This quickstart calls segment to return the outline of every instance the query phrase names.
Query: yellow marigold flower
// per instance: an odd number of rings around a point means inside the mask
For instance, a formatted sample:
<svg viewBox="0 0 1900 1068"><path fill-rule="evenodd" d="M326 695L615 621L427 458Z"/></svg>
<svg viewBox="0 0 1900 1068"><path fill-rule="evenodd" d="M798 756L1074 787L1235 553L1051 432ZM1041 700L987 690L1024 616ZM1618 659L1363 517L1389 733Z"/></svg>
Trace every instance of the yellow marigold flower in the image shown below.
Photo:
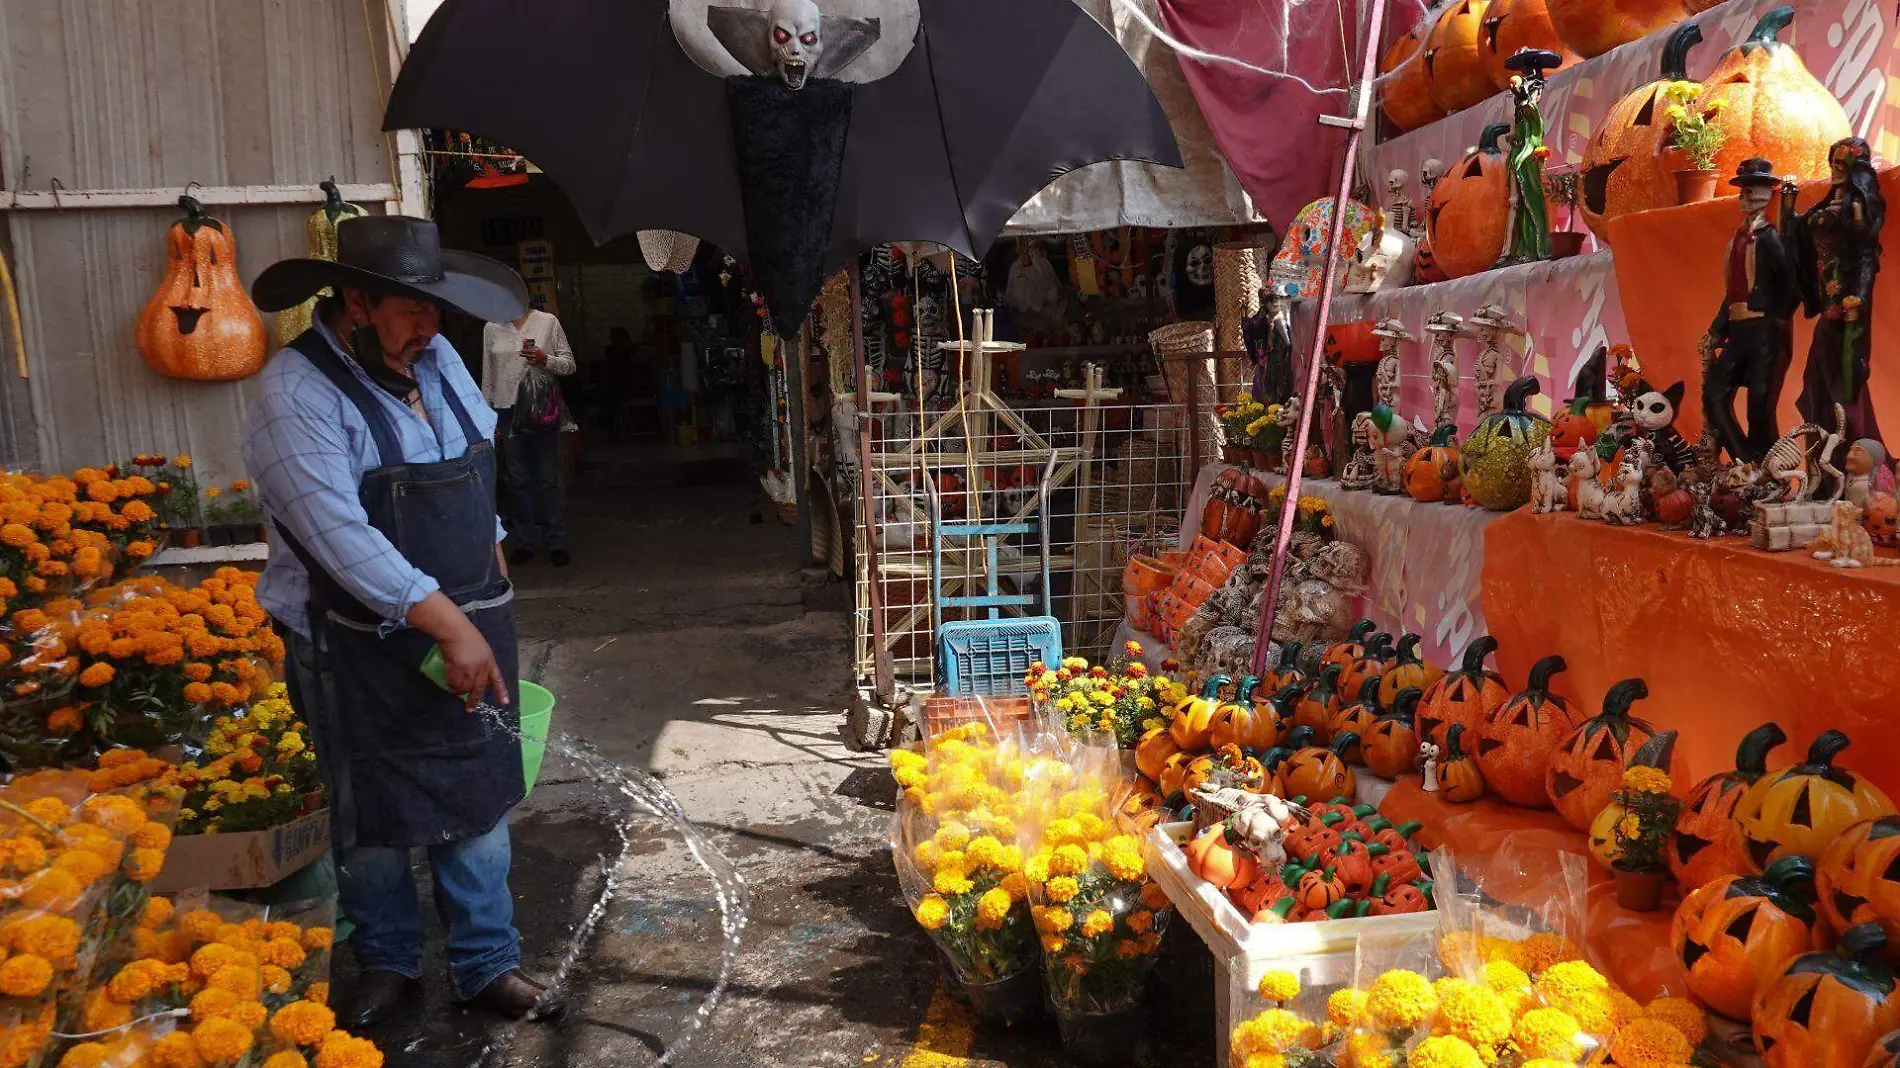
<svg viewBox="0 0 1900 1068"><path fill-rule="evenodd" d="M941 865L933 876L932 883L933 888L938 894L951 895L969 893L974 885L960 867Z"/></svg>
<svg viewBox="0 0 1900 1068"><path fill-rule="evenodd" d="M1047 900L1056 904L1065 904L1076 896L1079 891L1079 885L1074 878L1067 876L1057 876L1050 879L1045 886L1044 894Z"/></svg>
<svg viewBox="0 0 1900 1068"><path fill-rule="evenodd" d="M970 840L970 832L963 824L953 821L945 823L938 828L933 839L941 850L962 850Z"/></svg>
<svg viewBox="0 0 1900 1068"><path fill-rule="evenodd" d="M294 1051L282 1051L272 1055L263 1062L262 1068L308 1068L308 1062L301 1054Z"/></svg>
<svg viewBox="0 0 1900 1068"><path fill-rule="evenodd" d="M943 898L935 894L928 894L920 901L914 913L916 920L927 930L934 931L940 929L949 920L950 910Z"/></svg>
<svg viewBox="0 0 1900 1068"><path fill-rule="evenodd" d="M96 1042L82 1042L68 1049L58 1063L59 1068L103 1068L111 1051L106 1045Z"/></svg>
<svg viewBox="0 0 1900 1068"><path fill-rule="evenodd" d="M200 1057L214 1068L225 1068L238 1064L253 1047L252 1030L230 1019L215 1017L198 1024L192 1031L193 1044Z"/></svg>
<svg viewBox="0 0 1900 1068"><path fill-rule="evenodd" d="M1381 1026L1397 1029L1414 1028L1429 1017L1437 1008L1437 999L1429 982L1415 971L1395 969L1383 973L1375 979L1367 995L1367 1013Z"/></svg>
<svg viewBox="0 0 1900 1068"><path fill-rule="evenodd" d="M307 987L304 995L303 1000L315 1002L319 1004L327 1004L329 996L329 982L316 982Z"/></svg>
<svg viewBox="0 0 1900 1068"><path fill-rule="evenodd" d="M1484 1063L1476 1049L1462 1039L1448 1035L1427 1038L1412 1050L1407 1060L1408 1068L1483 1068Z"/></svg>
<svg viewBox="0 0 1900 1068"><path fill-rule="evenodd" d="M238 1005L240 998L234 993L228 990L217 988L208 988L194 995L189 1004L189 1010L193 1019L202 1021L228 1014Z"/></svg>
<svg viewBox="0 0 1900 1068"><path fill-rule="evenodd" d="M1263 1054L1279 1054L1300 1047L1310 1029L1310 1025L1298 1015L1285 1009L1269 1008L1236 1028L1232 1037L1233 1043L1244 1055Z"/></svg>
<svg viewBox="0 0 1900 1068"><path fill-rule="evenodd" d="M1609 1042L1610 1055L1617 1064L1646 1068L1687 1062L1693 1052L1690 1044L1680 1031L1663 1020L1653 1019L1638 1019L1616 1032Z"/></svg>
<svg viewBox="0 0 1900 1068"><path fill-rule="evenodd" d="M1066 908L1056 907L1051 907L1043 909L1042 916L1042 926L1045 931L1052 933L1062 933L1070 929L1074 924L1074 917Z"/></svg>
<svg viewBox="0 0 1900 1068"><path fill-rule="evenodd" d="M1368 996L1365 991L1352 987L1344 987L1330 994L1327 1001L1327 1016L1332 1023L1342 1028L1356 1026L1363 1018L1367 1008Z"/></svg>
<svg viewBox="0 0 1900 1068"><path fill-rule="evenodd" d="M18 900L20 904L29 909L63 913L77 903L85 888L76 878L61 870L47 869L35 873L22 882L23 890Z"/></svg>
<svg viewBox="0 0 1900 1068"><path fill-rule="evenodd" d="M1659 794L1667 794L1674 788L1670 774L1657 768L1638 765L1627 769L1624 774L1622 782L1625 789L1636 792Z"/></svg>
<svg viewBox="0 0 1900 1068"><path fill-rule="evenodd" d="M82 1020L84 1029L89 1032L96 1031L109 1031L126 1025L132 1018L131 1006L113 1000L106 989L95 989L87 996Z"/></svg>
<svg viewBox="0 0 1900 1068"><path fill-rule="evenodd" d="M114 795L94 796L81 806L82 819L113 832L128 834L136 830L146 822L144 812L140 803L128 797Z"/></svg>
<svg viewBox="0 0 1900 1068"><path fill-rule="evenodd" d="M1014 902L1008 892L1000 888L992 888L984 893L978 900L976 911L976 925L979 930L995 930L1001 928L1013 906Z"/></svg>
<svg viewBox="0 0 1900 1068"><path fill-rule="evenodd" d="M1264 972L1260 980L1258 988L1261 996L1270 1001L1283 1003L1295 999L1301 991L1301 985L1297 975L1289 971L1277 969Z"/></svg>
<svg viewBox="0 0 1900 1068"><path fill-rule="evenodd" d="M976 869L1001 867L999 863L1003 856L1004 848L998 839L989 835L983 835L971 839L965 849L965 854L968 864Z"/></svg>
<svg viewBox="0 0 1900 1068"><path fill-rule="evenodd" d="M1058 875L1077 875L1085 871L1089 865L1088 853L1077 844L1066 844L1058 847L1052 854L1049 866L1050 873Z"/></svg>
<svg viewBox="0 0 1900 1068"><path fill-rule="evenodd" d="M199 909L188 912L178 919L178 928L194 942L208 942L214 939L218 928L223 923L222 918L215 913L208 910Z"/></svg>
<svg viewBox="0 0 1900 1068"><path fill-rule="evenodd" d="M231 991L242 999L255 1000L261 995L261 976L258 969L247 965L235 964L218 969L208 980L208 987Z"/></svg>
<svg viewBox="0 0 1900 1068"><path fill-rule="evenodd" d="M1583 1052L1583 1035L1576 1019L1559 1009L1546 1007L1531 1010L1519 1019L1513 1031L1513 1037L1526 1056L1532 1058L1551 1058L1573 1065Z"/></svg>
<svg viewBox="0 0 1900 1068"><path fill-rule="evenodd" d="M1403 1051L1394 1049L1379 1033L1371 1031L1354 1031L1347 1036L1346 1047L1348 1062L1357 1068L1398 1068Z"/></svg>
<svg viewBox="0 0 1900 1068"><path fill-rule="evenodd" d="M1453 980L1434 988L1439 1000L1437 1023L1440 1029L1469 1043L1476 1049L1491 1049L1511 1036L1513 1022L1511 1013L1496 993L1484 986L1460 980Z"/></svg>
<svg viewBox="0 0 1900 1068"><path fill-rule="evenodd" d="M11 871L22 875L43 868L48 860L48 854L44 845L36 839L27 837L0 839L0 871Z"/></svg>
<svg viewBox="0 0 1900 1068"><path fill-rule="evenodd" d="M1616 822L1615 834L1622 840L1631 840L1638 839L1642 833L1642 826L1639 817L1633 813L1627 813Z"/></svg>
<svg viewBox="0 0 1900 1068"><path fill-rule="evenodd" d="M1583 955L1579 946L1560 935L1546 932L1531 935L1519 944L1515 955L1519 966L1528 973L1537 976L1554 965L1565 962L1581 960Z"/></svg>
<svg viewBox="0 0 1900 1068"><path fill-rule="evenodd" d="M1062 937L1056 934L1044 934L1040 939L1040 944L1045 954L1052 955L1059 953L1063 948L1065 943Z"/></svg>
<svg viewBox="0 0 1900 1068"><path fill-rule="evenodd" d="M1082 924L1082 932L1085 937L1097 937L1107 933L1114 928L1114 916L1105 909L1095 909L1088 913Z"/></svg>
<svg viewBox="0 0 1900 1068"><path fill-rule="evenodd" d="M1519 966L1508 960L1492 960L1484 965L1481 973L1485 984L1495 991L1502 993L1512 993L1530 990L1530 978Z"/></svg>
<svg viewBox="0 0 1900 1068"><path fill-rule="evenodd" d="M1685 998L1663 997L1651 1001L1644 1011L1644 1016L1667 1023L1678 1030L1693 1045L1699 1045L1708 1035L1707 1019L1701 1008Z"/></svg>
<svg viewBox="0 0 1900 1068"><path fill-rule="evenodd" d="M317 1047L335 1026L335 1016L327 1007L311 1002L292 1002L279 1010L270 1018L270 1031L273 1036L290 1044L303 1047Z"/></svg>
<svg viewBox="0 0 1900 1068"><path fill-rule="evenodd" d="M1142 904L1151 909L1158 910L1169 907L1171 903L1165 891L1158 883L1148 882L1141 887L1140 896Z"/></svg>
<svg viewBox="0 0 1900 1068"><path fill-rule="evenodd" d="M1585 993L1607 994L1609 982L1588 963L1578 960L1554 963L1539 973L1534 983L1537 994L1548 1004L1556 1005Z"/></svg>
<svg viewBox="0 0 1900 1068"><path fill-rule="evenodd" d="M140 959L128 963L109 981L107 989L115 1000L131 1005L150 996L162 986L172 981L173 970L163 962L152 959Z"/></svg>
<svg viewBox="0 0 1900 1068"><path fill-rule="evenodd" d="M58 966L69 967L79 945L80 929L78 923L68 917L40 914L12 924L11 937L12 948L15 952L37 955ZM4 947L6 941L4 929L0 929L0 947Z"/></svg>
<svg viewBox="0 0 1900 1068"><path fill-rule="evenodd" d="M18 953L7 958L0 966L0 994L22 998L37 997L52 980L53 970L51 963L38 955L29 953Z"/></svg>

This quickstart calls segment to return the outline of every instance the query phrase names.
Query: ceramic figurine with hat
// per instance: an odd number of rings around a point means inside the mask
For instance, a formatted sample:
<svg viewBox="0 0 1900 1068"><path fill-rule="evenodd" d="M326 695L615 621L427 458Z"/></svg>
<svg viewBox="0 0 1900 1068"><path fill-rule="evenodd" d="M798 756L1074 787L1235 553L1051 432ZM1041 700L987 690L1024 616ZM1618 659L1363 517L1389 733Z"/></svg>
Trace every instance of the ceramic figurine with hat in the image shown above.
<svg viewBox="0 0 1900 1068"><path fill-rule="evenodd" d="M1836 404L1846 415L1848 440L1881 438L1868 385L1874 316L1873 299L1881 255L1880 235L1886 209L1868 142L1856 136L1836 141L1828 153L1832 183L1822 200L1804 213L1795 211L1796 186L1791 181L1782 185L1783 238L1795 268L1805 314L1817 320L1796 406L1807 422L1829 424Z"/></svg>
<svg viewBox="0 0 1900 1068"><path fill-rule="evenodd" d="M1434 432L1442 428L1456 426L1458 406L1457 389L1457 359L1454 344L1456 338L1463 336L1463 318L1450 311L1439 311L1426 320L1425 331L1430 335L1429 362L1432 383L1433 405L1432 428Z"/></svg>
<svg viewBox="0 0 1900 1068"><path fill-rule="evenodd" d="M1792 315L1801 298L1799 275L1781 236L1765 217L1781 181L1769 160L1758 157L1743 160L1729 184L1738 189L1744 218L1728 245L1724 261L1725 290L1722 304L1701 344L1704 367L1702 394L1705 422L1719 443L1734 459L1758 463L1779 438L1775 412L1792 353ZM1736 395L1745 389L1747 393L1747 428L1739 424L1734 409Z"/></svg>
<svg viewBox="0 0 1900 1068"><path fill-rule="evenodd" d="M1502 307L1495 304L1486 304L1479 308L1466 322L1475 332L1480 348L1474 363L1474 392L1477 406L1476 418L1480 420L1502 410L1500 402L1499 379L1506 351L1502 341L1503 335L1523 336L1525 332ZM1515 374L1505 376L1515 380Z"/></svg>
<svg viewBox="0 0 1900 1068"><path fill-rule="evenodd" d="M1545 49L1523 48L1505 61L1505 67L1514 72L1510 80L1513 114L1508 163L1510 176L1507 242L1499 264L1525 263L1546 260L1550 255L1549 225L1542 164L1549 155L1539 106L1547 72L1563 65L1559 54Z"/></svg>
<svg viewBox="0 0 1900 1068"><path fill-rule="evenodd" d="M1254 361L1252 395L1263 403L1279 403L1295 391L1291 318L1291 303L1298 293L1298 284L1276 280L1260 287L1261 306L1257 312L1242 321L1243 342Z"/></svg>
<svg viewBox="0 0 1900 1068"><path fill-rule="evenodd" d="M1380 357L1376 366L1374 380L1374 403L1396 408L1398 402L1401 379L1400 343L1417 341L1397 318L1387 318L1379 321L1372 332L1379 341Z"/></svg>

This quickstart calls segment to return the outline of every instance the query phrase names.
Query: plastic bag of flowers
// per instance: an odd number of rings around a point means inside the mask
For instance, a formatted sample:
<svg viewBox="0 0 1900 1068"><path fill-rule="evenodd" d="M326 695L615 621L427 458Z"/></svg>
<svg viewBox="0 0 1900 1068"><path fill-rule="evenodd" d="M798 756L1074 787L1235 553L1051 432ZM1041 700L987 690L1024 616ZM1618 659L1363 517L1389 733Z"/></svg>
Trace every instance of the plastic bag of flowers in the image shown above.
<svg viewBox="0 0 1900 1068"><path fill-rule="evenodd" d="M1335 1063L1344 1029L1328 1020L1329 994L1334 989L1350 990L1350 986L1303 981L1298 962L1288 961L1284 967L1269 967L1252 986L1237 981L1229 985L1231 1030L1228 1043L1231 1068L1320 1068ZM1258 965L1243 955L1231 960L1227 974L1234 977L1246 976Z"/></svg>
<svg viewBox="0 0 1900 1068"><path fill-rule="evenodd" d="M1016 739L998 742L987 724L973 723L953 728L924 744L923 751L893 750L889 759L903 794L891 826L891 845L900 885L913 915L930 936L980 1016L990 1022L1011 1026L1035 1015L1039 1005L1036 938L1030 919L1018 829L1035 784L1052 773L1038 765L1048 762L1065 774L1068 766L1031 753Z"/></svg>
<svg viewBox="0 0 1900 1068"><path fill-rule="evenodd" d="M1024 680L1035 707L1045 720L1081 744L1133 750L1145 732L1167 725L1166 696L1172 689L1172 679L1151 672L1140 659L1143 651L1139 642L1128 641L1119 655L1105 665L1092 665L1084 658L1070 657L1052 669L1040 662L1032 664Z"/></svg>
<svg viewBox="0 0 1900 1068"><path fill-rule="evenodd" d="M1070 1058L1081 1063L1127 1063L1143 1031L1136 1009L1168 919L1169 901L1164 891L1150 879L1141 838L1123 831L1115 821L1115 801L1126 789L1119 761L1112 752L1079 746L1067 775L1051 775L1049 800L1028 810L1018 827L1031 908L1042 954L1045 990Z"/></svg>

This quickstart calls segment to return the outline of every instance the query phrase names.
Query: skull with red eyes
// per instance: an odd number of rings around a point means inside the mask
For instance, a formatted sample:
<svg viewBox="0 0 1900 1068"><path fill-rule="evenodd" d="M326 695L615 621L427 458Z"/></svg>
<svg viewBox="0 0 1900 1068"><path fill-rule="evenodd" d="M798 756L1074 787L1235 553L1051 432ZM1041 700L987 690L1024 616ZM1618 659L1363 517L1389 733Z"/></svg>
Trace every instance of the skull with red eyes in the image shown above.
<svg viewBox="0 0 1900 1068"><path fill-rule="evenodd" d="M812 0L775 0L770 13L770 48L774 68L788 88L801 89L819 62L824 46L821 30L821 13Z"/></svg>

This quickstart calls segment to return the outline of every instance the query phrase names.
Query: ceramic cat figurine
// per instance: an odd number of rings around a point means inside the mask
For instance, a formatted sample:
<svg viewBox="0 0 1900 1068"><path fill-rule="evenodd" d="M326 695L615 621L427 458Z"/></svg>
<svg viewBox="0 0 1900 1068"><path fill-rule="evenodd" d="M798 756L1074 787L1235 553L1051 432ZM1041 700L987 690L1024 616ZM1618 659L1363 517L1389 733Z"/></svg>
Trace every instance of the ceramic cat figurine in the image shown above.
<svg viewBox="0 0 1900 1068"><path fill-rule="evenodd" d="M1572 456L1568 469L1568 480L1575 496L1577 513L1582 519L1603 519L1603 506L1605 491L1598 478L1602 463L1594 447L1580 447Z"/></svg>
<svg viewBox="0 0 1900 1068"><path fill-rule="evenodd" d="M1900 566L1900 560L1875 556L1872 537L1860 522L1861 509L1849 501L1837 500L1832 503L1832 525L1808 545L1815 559L1827 561L1832 567L1849 569L1854 568Z"/></svg>
<svg viewBox="0 0 1900 1068"><path fill-rule="evenodd" d="M1602 518L1611 525L1640 525L1643 520L1643 512L1640 488L1642 477L1642 469L1639 461L1634 457L1627 456L1619 466L1615 487L1604 492L1601 506Z"/></svg>
<svg viewBox="0 0 1900 1068"><path fill-rule="evenodd" d="M1568 493L1563 480L1558 473L1559 462L1552 441L1547 437L1543 444L1528 457L1528 464L1531 474L1531 500L1533 513L1540 514L1566 510L1568 503Z"/></svg>

